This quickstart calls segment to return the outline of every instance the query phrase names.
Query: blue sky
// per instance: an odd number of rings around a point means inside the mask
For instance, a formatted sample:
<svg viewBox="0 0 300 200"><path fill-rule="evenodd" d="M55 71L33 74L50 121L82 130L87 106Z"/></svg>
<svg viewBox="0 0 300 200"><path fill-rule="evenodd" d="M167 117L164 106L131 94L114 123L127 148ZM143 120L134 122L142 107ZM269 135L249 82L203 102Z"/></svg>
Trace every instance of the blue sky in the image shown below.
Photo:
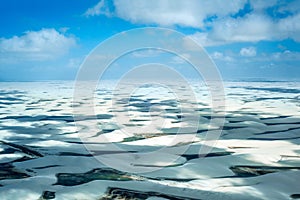
<svg viewBox="0 0 300 200"><path fill-rule="evenodd" d="M159 0L155 1L139 0L76 0L72 1L44 0L28 0L24 1L14 0L2 0L0 8L1 24L0 37L0 81L62 80L70 80L74 79L78 70L84 59L89 53L94 48L101 42L117 33L135 28L146 27L162 27L174 29L192 38L204 47L216 64L224 79L240 79L249 78L299 80L300 68L300 1L252 0L235 0L231 1L217 0L204 1L198 0L183 1L179 0ZM150 58L146 58L149 52L144 52L144 55L134 57L145 62L165 60L173 58L164 54L150 53ZM129 61L121 58L118 65L129 65ZM112 74L118 74L119 70L111 70Z"/></svg>

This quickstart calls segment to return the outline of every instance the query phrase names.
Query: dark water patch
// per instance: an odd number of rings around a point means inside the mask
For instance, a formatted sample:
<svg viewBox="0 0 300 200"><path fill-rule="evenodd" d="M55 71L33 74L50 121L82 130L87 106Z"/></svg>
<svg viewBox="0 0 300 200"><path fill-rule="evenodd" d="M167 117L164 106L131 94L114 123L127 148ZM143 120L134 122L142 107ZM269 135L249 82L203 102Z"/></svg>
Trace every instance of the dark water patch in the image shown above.
<svg viewBox="0 0 300 200"><path fill-rule="evenodd" d="M201 158L206 157L215 157L224 156L231 155L235 152L213 152L215 153L201 154L184 154L179 156L185 157L188 161L189 161L189 160Z"/></svg>
<svg viewBox="0 0 300 200"><path fill-rule="evenodd" d="M29 175L24 172L17 169L10 163L3 163L5 164L0 164L0 180L9 179L21 179L30 177Z"/></svg>
<svg viewBox="0 0 300 200"><path fill-rule="evenodd" d="M75 141L65 141L63 142L74 144L103 144L100 142L89 142Z"/></svg>
<svg viewBox="0 0 300 200"><path fill-rule="evenodd" d="M210 113L212 112L212 109L210 108L195 108L195 111L203 112ZM201 104L199 105L208 106L208 104L207 104Z"/></svg>
<svg viewBox="0 0 300 200"><path fill-rule="evenodd" d="M44 169L56 167L60 167L62 165L46 165L48 166L35 167L32 169Z"/></svg>
<svg viewBox="0 0 300 200"><path fill-rule="evenodd" d="M276 133L289 131L294 130L300 129L300 127L296 127L292 128L289 128L285 130L280 130L274 131L276 130L272 131L266 131L262 133L257 133L254 135L265 135L272 134ZM286 125L285 123L284 125Z"/></svg>
<svg viewBox="0 0 300 200"><path fill-rule="evenodd" d="M129 142L141 140L146 139L146 137L142 136L134 136L130 137L124 138L122 142Z"/></svg>
<svg viewBox="0 0 300 200"><path fill-rule="evenodd" d="M24 110L37 110L41 108L35 107L28 107Z"/></svg>
<svg viewBox="0 0 300 200"><path fill-rule="evenodd" d="M90 138L95 137L97 137L103 134L110 133L118 129L102 129L102 130Z"/></svg>
<svg viewBox="0 0 300 200"><path fill-rule="evenodd" d="M5 145L9 146L18 150L19 151L31 156L36 157L43 157L43 155L37 151L34 150L24 145L21 145L8 142L2 141L0 141L0 143L4 144Z"/></svg>
<svg viewBox="0 0 300 200"><path fill-rule="evenodd" d="M128 153L138 153L138 151L111 151L107 150L109 151L92 151L92 155L95 156L109 154L113 154Z"/></svg>
<svg viewBox="0 0 300 200"><path fill-rule="evenodd" d="M59 156L72 156L79 157L77 156L89 157L93 157L93 155L89 154L76 153L70 152L61 152L60 151Z"/></svg>
<svg viewBox="0 0 300 200"><path fill-rule="evenodd" d="M127 123L123 124L124 126L129 127L140 127L144 126L144 124L130 123Z"/></svg>
<svg viewBox="0 0 300 200"><path fill-rule="evenodd" d="M0 104L5 105L11 105L18 104L22 104L25 102L21 101L14 101L12 102L0 101Z"/></svg>
<svg viewBox="0 0 300 200"><path fill-rule="evenodd" d="M265 120L276 119L284 119L292 116L286 115L280 115L282 116L268 117L260 117L261 120Z"/></svg>
<svg viewBox="0 0 300 200"><path fill-rule="evenodd" d="M109 114L99 114L95 116L98 118L96 119L110 119L114 116L113 115Z"/></svg>
<svg viewBox="0 0 300 200"><path fill-rule="evenodd" d="M130 97L137 98L145 97L145 95L143 94L136 94L138 95L133 95Z"/></svg>
<svg viewBox="0 0 300 200"><path fill-rule="evenodd" d="M252 101L260 101L275 100L287 100L292 99L294 98L280 97L273 97L269 98L265 97L263 98L256 98Z"/></svg>
<svg viewBox="0 0 300 200"><path fill-rule="evenodd" d="M138 108L148 108L152 106L153 105L155 105L150 102L146 101L142 101L142 102L129 103L129 104L125 106L130 106Z"/></svg>
<svg viewBox="0 0 300 200"><path fill-rule="evenodd" d="M62 109L52 109L48 110L48 112L53 112L62 111Z"/></svg>
<svg viewBox="0 0 300 200"><path fill-rule="evenodd" d="M228 146L229 149L243 149L250 148L248 149L257 148L255 147L248 147L234 146Z"/></svg>
<svg viewBox="0 0 300 200"><path fill-rule="evenodd" d="M55 192L51 191L43 191L42 196L41 195L40 199L45 200L55 199Z"/></svg>
<svg viewBox="0 0 300 200"><path fill-rule="evenodd" d="M0 169L3 168L9 168L13 167L13 163L19 162L23 162L28 160L32 160L33 158L26 156L22 156L24 157L18 158L16 159L8 162L2 163L0 163Z"/></svg>
<svg viewBox="0 0 300 200"><path fill-rule="evenodd" d="M182 115L176 115L177 119L181 119L185 117Z"/></svg>
<svg viewBox="0 0 300 200"><path fill-rule="evenodd" d="M12 119L16 120L20 122L28 122L37 121L46 120L47 118L48 117L44 115L32 116L28 116L25 115L21 116L8 116L1 119Z"/></svg>
<svg viewBox="0 0 300 200"><path fill-rule="evenodd" d="M282 100L293 100L293 98L282 97L278 97L262 98L256 98L254 97L250 99L245 100L247 99L241 100L246 103L252 102L263 101L267 101ZM271 108L273 107L269 106L267 106Z"/></svg>
<svg viewBox="0 0 300 200"><path fill-rule="evenodd" d="M294 199L300 199L300 194L294 194L290 195L291 198Z"/></svg>
<svg viewBox="0 0 300 200"><path fill-rule="evenodd" d="M17 159L13 161L11 161L11 163L22 162L34 159L32 157L24 156L22 157Z"/></svg>
<svg viewBox="0 0 300 200"><path fill-rule="evenodd" d="M102 102L97 102L98 105L102 105L106 104L106 101L100 101Z"/></svg>
<svg viewBox="0 0 300 200"><path fill-rule="evenodd" d="M182 135L185 134L195 134L195 132L189 131L191 132L186 131L185 133L183 129L183 132L180 128L176 127L172 127L174 128L163 128L160 130L164 133L161 135L175 135L179 134L177 135L182 134ZM209 129L198 129L196 133L200 134L202 133L206 133L208 131L213 130L217 130L220 128L213 128Z"/></svg>
<svg viewBox="0 0 300 200"><path fill-rule="evenodd" d="M134 180L134 178L130 175L126 173L118 171L114 169L106 168L107 169L103 168L104 169L94 169L85 173L60 173L56 174L57 180L57 182L53 185L73 186L82 184L90 182L96 180L101 180L122 181L127 181Z"/></svg>
<svg viewBox="0 0 300 200"><path fill-rule="evenodd" d="M185 197L183 197L172 195L156 192L150 191L144 191L132 190L121 188L112 187L108 187L105 195L98 200L110 200L117 199L136 200L145 200L152 197L153 198L161 198L171 200L196 200L196 199ZM200 200L200 198L197 198L197 200Z"/></svg>
<svg viewBox="0 0 300 200"><path fill-rule="evenodd" d="M164 118L168 118L173 119L180 120L184 118L184 115L178 114L176 115L170 115L164 116Z"/></svg>
<svg viewBox="0 0 300 200"><path fill-rule="evenodd" d="M269 125L267 126L278 125L293 125L300 124L300 120L299 122L285 122L287 123L283 122L273 123L268 123L264 122L264 124Z"/></svg>
<svg viewBox="0 0 300 200"><path fill-rule="evenodd" d="M250 120L246 120L244 121L245 120L241 120L235 119L237 120L230 118L232 120L230 120L226 118L227 119L229 124L241 123L247 121L248 121Z"/></svg>
<svg viewBox="0 0 300 200"><path fill-rule="evenodd" d="M229 93L226 95L231 96L249 96L249 94L247 93Z"/></svg>
<svg viewBox="0 0 300 200"><path fill-rule="evenodd" d="M176 100L163 100L158 103L153 104L155 105L166 106L174 107L177 107L179 104L180 103Z"/></svg>
<svg viewBox="0 0 300 200"><path fill-rule="evenodd" d="M31 169L26 169L26 172L33 173L35 173L35 171Z"/></svg>
<svg viewBox="0 0 300 200"><path fill-rule="evenodd" d="M26 92L17 90L9 90L11 91L5 90L0 90L0 96L9 95L15 95L26 94Z"/></svg>
<svg viewBox="0 0 300 200"><path fill-rule="evenodd" d="M300 159L300 154L299 156L297 155L280 155L282 159L283 158L287 158Z"/></svg>
<svg viewBox="0 0 300 200"><path fill-rule="evenodd" d="M82 105L80 104L73 104L68 107L75 108L80 107Z"/></svg>
<svg viewBox="0 0 300 200"><path fill-rule="evenodd" d="M232 88L242 88L248 90L252 90L265 91L269 92L282 93L288 93L299 94L300 92L300 90L298 89L281 88L275 87L277 88L269 87L229 87Z"/></svg>
<svg viewBox="0 0 300 200"><path fill-rule="evenodd" d="M64 116L45 116L44 119L41 120L46 120L61 121L70 122L74 122L74 120L73 116L66 115ZM83 119L79 118L76 120L84 120L85 118L84 116ZM87 118L89 118L88 116ZM93 118L94 120L94 117Z"/></svg>
<svg viewBox="0 0 300 200"><path fill-rule="evenodd" d="M6 148L4 148L0 153L3 154L13 154L20 151L16 150L18 149L8 147Z"/></svg>
<svg viewBox="0 0 300 200"><path fill-rule="evenodd" d="M193 181L198 179L196 178L176 178L162 177L152 178L154 177L149 178L149 177L147 178L151 180L162 181L169 181L184 182L188 182Z"/></svg>
<svg viewBox="0 0 300 200"><path fill-rule="evenodd" d="M250 127L248 126L234 126L227 125L223 126L222 130L231 130L236 129Z"/></svg>
<svg viewBox="0 0 300 200"><path fill-rule="evenodd" d="M203 115L202 113L201 117L203 117L209 120L213 119L212 118L212 116L210 115Z"/></svg>
<svg viewBox="0 0 300 200"><path fill-rule="evenodd" d="M130 102L145 102L145 100L139 98L131 97L129 98L123 98L118 100L117 102L123 104L128 104Z"/></svg>
<svg viewBox="0 0 300 200"><path fill-rule="evenodd" d="M247 138L250 140L259 140L268 141L283 140L290 140L299 139L300 137L300 136L298 137L293 137L279 138L254 138L256 137Z"/></svg>
<svg viewBox="0 0 300 200"><path fill-rule="evenodd" d="M28 116L24 116L8 116L0 119L12 119L16 120L20 122L24 122L41 121L46 121L50 120L55 121L64 121L68 123L70 122L74 122L74 119L72 115L51 116L46 115ZM87 120L102 119L109 119L113 117L113 115L107 114L98 114L100 115L92 116L76 116L76 120L79 121Z"/></svg>
<svg viewBox="0 0 300 200"><path fill-rule="evenodd" d="M201 129L197 130L197 132L198 134L205 133L210 130L217 130L217 128L213 129Z"/></svg>
<svg viewBox="0 0 300 200"><path fill-rule="evenodd" d="M238 109L240 110L236 110L229 113L231 114L227 116L229 117L233 117L233 118L241 116L241 115L247 117L251 117L251 118L255 117L259 117L261 113L262 114L269 114L267 113L256 111L255 111L248 109Z"/></svg>
<svg viewBox="0 0 300 200"><path fill-rule="evenodd" d="M137 111L141 112L146 113L150 112L151 107L141 107L143 108L138 108Z"/></svg>
<svg viewBox="0 0 300 200"><path fill-rule="evenodd" d="M12 97L0 97L0 101L23 101L23 99Z"/></svg>
<svg viewBox="0 0 300 200"><path fill-rule="evenodd" d="M282 135L286 134L284 133L289 134L288 131L292 131L299 130L300 132L300 128L299 127L295 127L293 128L289 128L285 130L268 131L262 132L264 133L257 133L253 135L255 136L252 138L257 139L261 139L256 137L255 138L256 134L257 136L262 135L271 135L277 133L282 133ZM294 138L296 137L289 137L286 139L292 138L296 139L298 137ZM253 137L249 138L247 139L253 139L251 138ZM270 138L265 138L266 140ZM280 138L279 138L277 139L282 139Z"/></svg>
<svg viewBox="0 0 300 200"><path fill-rule="evenodd" d="M99 120L104 119L110 119L114 116L113 115L107 114L99 114L95 116L91 115L81 116L77 116L75 117L76 121L94 120L101 119ZM66 118L70 121L68 121L65 119L63 119L64 121L69 122L74 122L74 117L72 116L68 116L68 118ZM50 119L51 121L51 118Z"/></svg>
<svg viewBox="0 0 300 200"><path fill-rule="evenodd" d="M239 177L250 177L264 175L269 173L273 173L282 171L295 170L300 170L300 167L285 167L267 166L244 166L240 165L242 166L232 166L231 165L230 170Z"/></svg>
<svg viewBox="0 0 300 200"><path fill-rule="evenodd" d="M168 113L181 113L181 110L176 108L167 108L164 110Z"/></svg>
<svg viewBox="0 0 300 200"><path fill-rule="evenodd" d="M150 119L142 119L134 118L136 119L131 119L128 121L133 122L143 122L150 121Z"/></svg>

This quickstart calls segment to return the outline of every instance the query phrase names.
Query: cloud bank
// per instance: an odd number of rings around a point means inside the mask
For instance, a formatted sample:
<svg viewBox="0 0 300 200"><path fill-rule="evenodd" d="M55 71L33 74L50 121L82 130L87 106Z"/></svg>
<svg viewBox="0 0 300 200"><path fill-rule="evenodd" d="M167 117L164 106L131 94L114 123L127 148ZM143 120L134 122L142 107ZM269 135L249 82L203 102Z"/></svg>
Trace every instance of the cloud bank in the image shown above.
<svg viewBox="0 0 300 200"><path fill-rule="evenodd" d="M237 0L233 1L213 0L208 1L188 0L190 1L174 0L146 1L142 0L113 0L113 8L109 6L108 0L101 0L97 5L87 10L85 14L89 16L104 15L117 17L135 24L139 24L156 25L170 27L174 26L189 27L199 30L190 36L203 45L208 46L232 43L237 42L255 42L265 40L281 40L289 38L299 42L300 40L300 1L295 1L279 2L275 0L266 1L256 0Z"/></svg>
<svg viewBox="0 0 300 200"><path fill-rule="evenodd" d="M4 38L0 38L0 44L1 60L17 61L24 60L34 61L38 61L49 60L57 58L67 53L70 49L76 45L76 40L72 37L68 37L54 29L43 29L39 31L29 31L25 32L22 36L14 36L8 39Z"/></svg>

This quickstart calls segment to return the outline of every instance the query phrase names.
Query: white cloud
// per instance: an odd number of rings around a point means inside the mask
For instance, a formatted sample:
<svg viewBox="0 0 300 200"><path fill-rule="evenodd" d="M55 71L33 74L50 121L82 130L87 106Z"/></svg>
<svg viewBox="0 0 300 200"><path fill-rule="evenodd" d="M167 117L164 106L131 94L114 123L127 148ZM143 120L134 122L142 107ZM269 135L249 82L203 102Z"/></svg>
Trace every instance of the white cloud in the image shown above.
<svg viewBox="0 0 300 200"><path fill-rule="evenodd" d="M278 0L266 0L268 1L264 0L250 0L251 7L256 11L260 12L261 11L264 9L271 7L277 4L275 3L278 3Z"/></svg>
<svg viewBox="0 0 300 200"><path fill-rule="evenodd" d="M283 61L300 61L300 52L295 52L287 50L286 50L282 52L278 52L271 54L270 59L270 60Z"/></svg>
<svg viewBox="0 0 300 200"><path fill-rule="evenodd" d="M223 20L221 20L215 23L213 27L213 31L210 33L213 38L218 39L224 41L256 41L268 39L268 33L271 31L272 27L272 21L268 18L264 16L260 15L258 15L250 14L243 18L234 19L232 18L227 18Z"/></svg>
<svg viewBox="0 0 300 200"><path fill-rule="evenodd" d="M300 13L297 14L292 16L290 16L279 21L275 30L279 32L279 37L284 38L291 38L295 40L296 41L300 42Z"/></svg>
<svg viewBox="0 0 300 200"><path fill-rule="evenodd" d="M161 26L172 26L177 25L187 27L193 27L200 31L190 36L204 46L220 45L237 42L255 42L265 40L280 40L288 38L292 38L296 41L300 42L300 15L299 11L300 5L298 1L285 1L271 0L267 1L255 0L237 0L233 1L215 0L206 1L192 0L187 1L179 0L162 0L156 1L134 0L113 0L112 2L114 9L111 9L107 0L101 0L98 4L86 11L86 15L90 16L99 15L110 15L124 19L133 23L144 24L155 24ZM249 1L252 11L238 16L232 17L244 8ZM273 16L267 13L267 8L272 8ZM276 18L275 15L281 15L284 14L285 18Z"/></svg>
<svg viewBox="0 0 300 200"><path fill-rule="evenodd" d="M240 18L235 19L230 17L224 18L215 22L212 27L212 30L208 32L198 32L190 36L191 37L202 45L205 46L210 46L219 45L237 42L255 42L264 40L266 41L281 40L285 39L290 38L298 42L300 41L300 14L293 15L276 21L265 15L261 14L248 14L246 17Z"/></svg>
<svg viewBox="0 0 300 200"><path fill-rule="evenodd" d="M210 54L211 58L216 60L229 61L250 62L256 63L257 62L270 62L274 61L278 62L291 61L295 61L299 62L300 60L300 52L294 51L284 50L284 51L269 53L265 53L257 54L256 49L253 47L245 47L240 50L239 54L235 53L226 53L217 51Z"/></svg>
<svg viewBox="0 0 300 200"><path fill-rule="evenodd" d="M218 40L213 38L209 33L203 32L195 32L197 33L187 36L186 40L188 41L188 38L190 38L194 40L196 42L202 46L213 46L225 44L227 42L218 39Z"/></svg>
<svg viewBox="0 0 300 200"><path fill-rule="evenodd" d="M246 0L225 1L221 0L213 0L207 1L191 0L187 1L177 0L162 0L156 1L134 0L114 0L113 2L115 10L112 14L133 23L148 24L155 24L165 26L170 26L177 25L200 28L204 27L204 20L208 17L214 16L221 17L237 12L244 7ZM85 14L89 16L99 15L103 14L107 15L109 11L108 4L106 0L101 0L98 4L93 7L88 9Z"/></svg>
<svg viewBox="0 0 300 200"><path fill-rule="evenodd" d="M204 46L210 46L236 42L254 42L262 40L269 40L274 39L275 35L271 34L274 29L274 25L271 19L262 15L256 15L252 14L245 17L236 19L229 17L225 18L214 23L210 32L205 33L199 32L191 35L192 38Z"/></svg>
<svg viewBox="0 0 300 200"><path fill-rule="evenodd" d="M110 16L110 11L106 0L102 0L100 1L93 7L88 9L84 14L84 15L88 17L89 16L103 15Z"/></svg>
<svg viewBox="0 0 300 200"><path fill-rule="evenodd" d="M234 61L235 60L231 57L227 55L225 55L221 52L215 52L211 54L212 59L225 61L230 62Z"/></svg>
<svg viewBox="0 0 300 200"><path fill-rule="evenodd" d="M5 59L8 60L12 58L16 61L19 60L47 60L56 58L63 55L68 52L70 48L76 45L76 40L72 37L68 37L58 32L54 29L43 29L39 31L27 31L24 35L20 36L14 36L11 38L5 39L7 38L0 38L0 44L1 60Z"/></svg>
<svg viewBox="0 0 300 200"><path fill-rule="evenodd" d="M247 48L243 48L240 50L240 54L241 56L250 57L256 56L256 51L255 47L245 47Z"/></svg>

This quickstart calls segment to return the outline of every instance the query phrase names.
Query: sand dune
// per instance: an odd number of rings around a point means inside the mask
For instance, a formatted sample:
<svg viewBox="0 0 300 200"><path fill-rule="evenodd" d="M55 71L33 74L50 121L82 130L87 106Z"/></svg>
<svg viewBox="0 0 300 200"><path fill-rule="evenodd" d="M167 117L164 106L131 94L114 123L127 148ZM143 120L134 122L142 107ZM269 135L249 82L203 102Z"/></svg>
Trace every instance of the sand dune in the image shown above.
<svg viewBox="0 0 300 200"><path fill-rule="evenodd" d="M100 89L96 92L94 108L95 115L83 115L77 118L78 124L73 121L73 107L84 107L84 100L73 103L73 82L37 82L35 83L0 83L0 199L31 199L80 199L168 199L300 199L300 188L299 184L300 174L300 109L299 98L300 84L295 82L225 82L226 102L226 111L223 127L209 125L211 118L218 117L212 115L208 92L195 82L193 85L198 101L197 109L192 111L199 117L196 132L191 131L193 119L186 120L189 116L188 107L196 108L186 97L183 108L173 97L158 90L149 93L149 89L128 99L119 98L115 105L111 107L112 94L110 88ZM205 137L222 128L222 133L218 141L206 142ZM129 120L121 124L115 121L115 115L123 115L124 112ZM146 128L156 119L162 127ZM96 130L92 130L89 124L97 124ZM211 150L206 154L201 154L205 148ZM112 169L116 165L119 169Z"/></svg>

